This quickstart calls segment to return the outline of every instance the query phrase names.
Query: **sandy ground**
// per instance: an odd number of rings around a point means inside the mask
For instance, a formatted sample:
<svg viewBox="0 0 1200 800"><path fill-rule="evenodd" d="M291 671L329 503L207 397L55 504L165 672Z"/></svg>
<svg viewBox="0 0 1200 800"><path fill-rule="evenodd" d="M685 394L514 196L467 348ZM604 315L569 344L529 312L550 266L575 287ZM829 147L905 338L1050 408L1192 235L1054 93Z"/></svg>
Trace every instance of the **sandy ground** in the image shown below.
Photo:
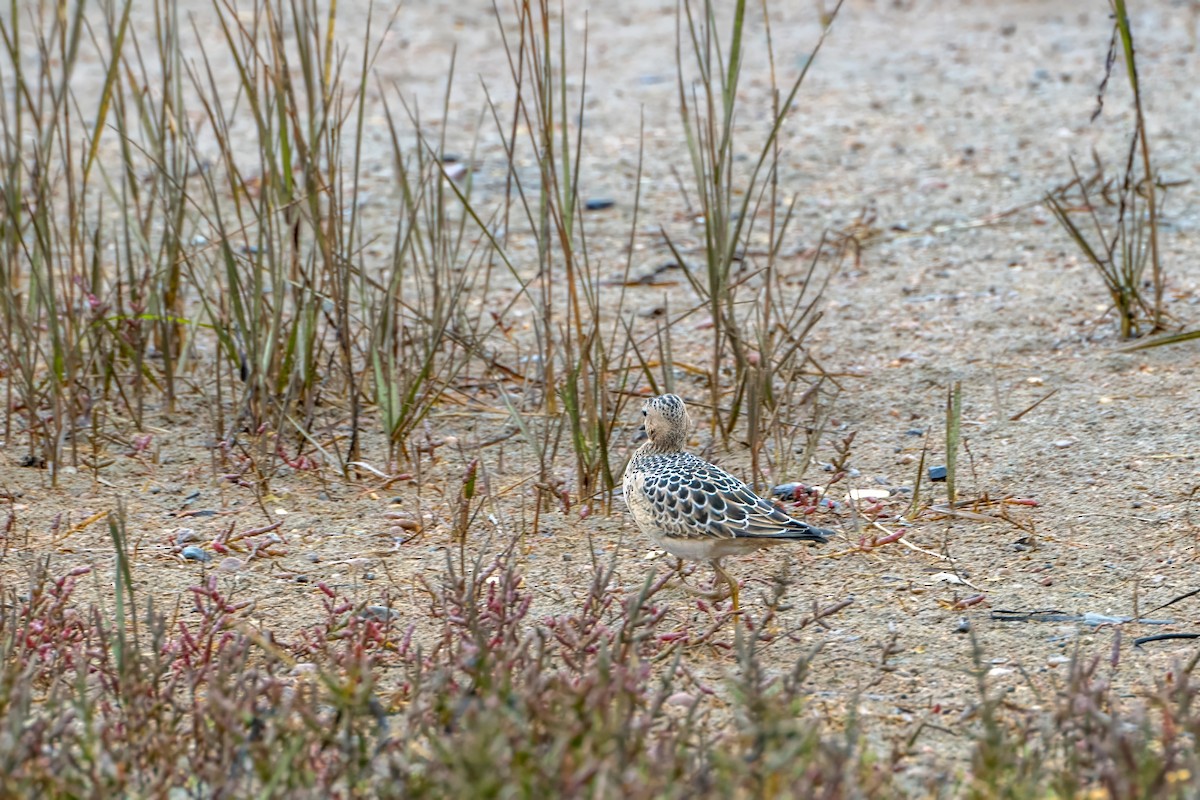
<svg viewBox="0 0 1200 800"><path fill-rule="evenodd" d="M788 268L798 270L823 229L845 228L869 208L876 232L857 265L838 272L827 289L824 319L810 339L817 357L843 383L830 438L855 431L850 487L913 486L926 440L930 463L942 463L945 391L956 380L963 386L962 495L1031 498L1037 506L1008 505L1012 522L923 518L909 536L916 545L952 555L955 567L975 588L937 580L947 563L894 544L867 555L831 557L859 539L850 514L820 518L847 535L818 554L779 550L732 560L728 569L745 581L744 603L753 610L780 565L791 565L792 623L811 608L854 598L848 609L769 651L780 666L820 642L811 680L814 709L841 716L856 696L868 730L882 739L905 735L922 718L938 722L917 741L930 770L950 769L970 724L961 717L976 701L966 626L976 633L996 687L1017 686L1014 703L1035 705L1022 671L1040 688L1051 687L1074 649L1107 654L1115 631L1069 622L997 623L989 612L1004 608L1131 616L1200 586L1197 552L1196 348L1188 345L1123 355L1101 282L1037 199L1070 176L1069 156L1085 163L1095 146L1113 162L1131 125L1127 88L1115 74L1100 123L1089 123L1111 30L1102 2L918 2L847 3L783 131L782 184L800 199ZM433 436L458 438L421 466L422 479L380 490L284 469L259 507L250 491L213 481L205 414L186 409L156 421L154 458L123 458L95 479L84 470L68 471L54 490L43 471L19 468L20 447L8 447L0 484L15 496L15 526L6 534L0 581L19 587L32 563L48 555L55 570L92 562L101 590L113 565L104 522L71 529L125 497L140 589L169 600L212 569L178 558L179 528L190 528L201 545L235 522L240 530L282 520L283 556L253 562L221 578L265 626L287 632L319 615L318 579L362 599L388 596L417 614L424 606L414 578L441 568L449 538L448 514L468 451L504 425L503 417L466 419L449 411L432 417ZM646 158L635 266L654 265L669 254L657 233L660 223L691 248L700 242L670 169L689 170L677 112L674 3L624 1L590 7L584 196L614 198L617 207L589 216L591 256L620 271L628 238L640 129ZM373 97L398 91L418 104L429 131L447 135L447 149L468 153L480 124L481 76L507 98L506 63L489 5L430 2L404 7L380 54ZM561 611L586 591L592 550L619 559L621 580L631 591L667 561L654 559L619 503L612 516L548 513L531 529L533 499L518 489L495 500L501 529L526 532L523 568L540 614ZM1141 3L1134 24L1155 161L1168 179L1192 179L1200 168L1200 109L1194 84L1196 16L1187 4ZM1171 190L1161 239L1172 315L1193 324L1200 295L1200 211L1195 183ZM1133 636L1200 628L1200 604L1191 599L1152 614L1173 626L1127 626L1115 680L1133 696L1195 645L1169 642L1133 649ZM771 29L781 79L801 67L819 32L811 4L778 4ZM374 200L364 207L383 237L393 230L389 156L378 129L364 169ZM480 451L494 492L527 476L532 460L517 440ZM764 49L751 48L740 97L749 129L768 115ZM480 193L502 191L502 156L486 123L478 148ZM693 653L696 674L717 682L732 664L713 651ZM679 286L630 288L630 307L651 308ZM456 77L449 118L436 120L454 46ZM749 456L737 446L713 453L724 465L745 475ZM343 32L353 32L365 16L365 2L342 2ZM400 511L422 521L425 531L411 540L390 515ZM471 547L494 549L503 538L481 522ZM682 624L703 614L680 592L674 613ZM677 334L701 354L708 336L684 325ZM814 468L771 478L819 483L828 477ZM387 451L372 433L364 457L383 466ZM694 446L708 447L707 423L702 410ZM584 15L571 8L570 34L581 38ZM885 673L877 669L886 641L895 634ZM962 610L954 602L980 593L987 600ZM680 391L702 398L706 390L684 381ZM1052 391L1051 397L1015 422L1012 418ZM204 4L197 4L197 26L208 26ZM991 215L1032 204L998 221ZM761 20L747 34L762 37Z"/></svg>

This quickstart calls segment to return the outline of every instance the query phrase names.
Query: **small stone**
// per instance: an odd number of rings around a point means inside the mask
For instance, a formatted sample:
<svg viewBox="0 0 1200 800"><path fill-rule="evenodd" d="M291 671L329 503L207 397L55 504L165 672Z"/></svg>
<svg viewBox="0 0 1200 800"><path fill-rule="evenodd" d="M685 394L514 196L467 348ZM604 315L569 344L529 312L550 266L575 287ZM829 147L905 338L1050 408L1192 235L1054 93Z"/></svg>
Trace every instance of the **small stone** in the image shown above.
<svg viewBox="0 0 1200 800"><path fill-rule="evenodd" d="M307 560L312 563L318 563L321 559L318 553L307 553L306 556Z"/></svg>
<svg viewBox="0 0 1200 800"><path fill-rule="evenodd" d="M419 530L421 526L419 522L403 512L390 512L385 516L391 520L393 526L409 531L414 531Z"/></svg>
<svg viewBox="0 0 1200 800"><path fill-rule="evenodd" d="M943 482L947 480L948 471L946 466L933 466L928 469L928 476L931 481L938 482Z"/></svg>
<svg viewBox="0 0 1200 800"><path fill-rule="evenodd" d="M585 206L586 210L592 211L609 209L615 205L615 200L608 198L594 198L586 201Z"/></svg>
<svg viewBox="0 0 1200 800"><path fill-rule="evenodd" d="M693 706L696 702L697 698L693 695L685 692L677 692L667 698L667 703L671 705L683 707L687 708Z"/></svg>
<svg viewBox="0 0 1200 800"><path fill-rule="evenodd" d="M774 486L771 491L771 495L787 500L797 500L809 496L811 492L809 487L804 484L797 482L790 482Z"/></svg>
<svg viewBox="0 0 1200 800"><path fill-rule="evenodd" d="M925 430L918 428L911 428L905 431L905 435L915 437L925 436Z"/></svg>
<svg viewBox="0 0 1200 800"><path fill-rule="evenodd" d="M183 545L187 543L196 541L198 537L194 530L190 528L179 528L176 532L175 537L177 545Z"/></svg>
<svg viewBox="0 0 1200 800"><path fill-rule="evenodd" d="M374 572L369 571L364 573L363 579L367 581L372 581L376 579L376 576Z"/></svg>
<svg viewBox="0 0 1200 800"><path fill-rule="evenodd" d="M384 622L401 618L401 613L394 609L380 605L371 605L364 608L360 614L360 618Z"/></svg>
<svg viewBox="0 0 1200 800"><path fill-rule="evenodd" d="M965 617L961 617L955 629L955 633L960 634L965 634L970 632L971 628L971 624L969 618Z"/></svg>
<svg viewBox="0 0 1200 800"><path fill-rule="evenodd" d="M1069 448L1076 443L1075 440L1069 439L1061 439L1053 442L1054 447L1061 449Z"/></svg>
<svg viewBox="0 0 1200 800"><path fill-rule="evenodd" d="M891 493L887 488L863 488L861 489L853 489L848 492L847 498L851 500L876 500L885 499L889 497Z"/></svg>
<svg viewBox="0 0 1200 800"><path fill-rule="evenodd" d="M231 573L239 571L245 564L240 559L233 557L228 557L223 559L218 565L218 570L224 572Z"/></svg>
<svg viewBox="0 0 1200 800"><path fill-rule="evenodd" d="M209 562L213 559L211 555L200 547L193 545L189 545L180 552L183 559L190 561L197 561L205 563Z"/></svg>

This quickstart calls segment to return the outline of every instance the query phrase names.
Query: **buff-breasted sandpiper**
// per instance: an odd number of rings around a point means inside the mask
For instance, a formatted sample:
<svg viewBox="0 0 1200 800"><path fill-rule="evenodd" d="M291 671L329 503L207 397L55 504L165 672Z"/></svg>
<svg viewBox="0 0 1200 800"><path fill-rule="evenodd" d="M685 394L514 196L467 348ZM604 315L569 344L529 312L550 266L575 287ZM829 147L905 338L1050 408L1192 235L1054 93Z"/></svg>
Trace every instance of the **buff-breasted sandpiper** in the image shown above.
<svg viewBox="0 0 1200 800"><path fill-rule="evenodd" d="M734 476L684 449L692 420L682 399L673 393L647 399L642 409L647 440L633 455L624 473L624 499L638 526L657 546L683 560L708 560L728 587L733 609L738 610L738 585L721 566L721 558L787 542L825 543L834 532L812 526L791 516L759 496Z"/></svg>

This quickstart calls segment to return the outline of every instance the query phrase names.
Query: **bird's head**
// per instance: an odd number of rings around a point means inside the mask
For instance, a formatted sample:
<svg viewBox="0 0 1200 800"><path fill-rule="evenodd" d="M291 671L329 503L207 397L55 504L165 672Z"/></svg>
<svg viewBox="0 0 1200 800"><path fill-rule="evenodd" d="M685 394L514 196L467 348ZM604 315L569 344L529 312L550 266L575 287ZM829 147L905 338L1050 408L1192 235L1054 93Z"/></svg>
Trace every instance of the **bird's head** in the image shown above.
<svg viewBox="0 0 1200 800"><path fill-rule="evenodd" d="M644 428L651 444L655 449L667 451L682 450L691 427L691 420L683 400L675 394L665 394L645 400L642 409Z"/></svg>

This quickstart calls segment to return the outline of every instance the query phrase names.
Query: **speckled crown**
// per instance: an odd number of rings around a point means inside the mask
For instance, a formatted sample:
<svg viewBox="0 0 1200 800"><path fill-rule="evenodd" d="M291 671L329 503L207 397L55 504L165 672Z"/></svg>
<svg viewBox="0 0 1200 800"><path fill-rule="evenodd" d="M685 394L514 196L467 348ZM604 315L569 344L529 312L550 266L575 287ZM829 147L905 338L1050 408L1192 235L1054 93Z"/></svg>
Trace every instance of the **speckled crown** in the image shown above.
<svg viewBox="0 0 1200 800"><path fill-rule="evenodd" d="M677 419L682 417L685 413L685 405L683 400L678 396L674 394L665 394L647 400L645 406L646 410L655 409L669 419Z"/></svg>

